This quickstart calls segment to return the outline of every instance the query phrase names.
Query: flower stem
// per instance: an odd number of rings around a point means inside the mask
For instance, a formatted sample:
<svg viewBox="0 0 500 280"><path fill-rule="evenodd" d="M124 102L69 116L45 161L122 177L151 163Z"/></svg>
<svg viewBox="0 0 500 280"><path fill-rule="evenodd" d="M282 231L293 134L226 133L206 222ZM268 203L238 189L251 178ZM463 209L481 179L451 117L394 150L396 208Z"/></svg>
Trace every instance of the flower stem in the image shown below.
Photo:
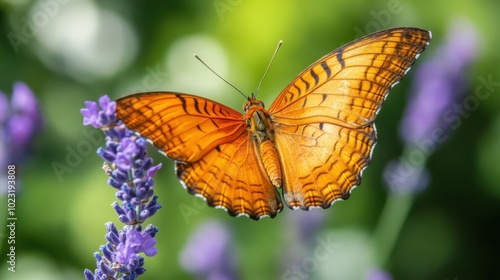
<svg viewBox="0 0 500 280"><path fill-rule="evenodd" d="M378 223L374 231L372 242L373 248L375 249L376 259L380 267L385 267L388 259L393 249L413 202L413 195L409 193L403 194L389 193L383 210Z"/></svg>
<svg viewBox="0 0 500 280"><path fill-rule="evenodd" d="M418 161L411 162L407 160L409 165L405 168L409 168L410 172L405 175L404 183L407 190L400 186L389 193L377 225L374 231L372 239L372 246L375 250L376 258L380 267L385 267L389 258L410 210L416 193L418 189L418 185L421 184L424 173L424 167L427 160L427 155L425 155ZM410 159L413 152L421 152L415 145L407 145L404 150L402 155L399 161L404 161L404 159Z"/></svg>

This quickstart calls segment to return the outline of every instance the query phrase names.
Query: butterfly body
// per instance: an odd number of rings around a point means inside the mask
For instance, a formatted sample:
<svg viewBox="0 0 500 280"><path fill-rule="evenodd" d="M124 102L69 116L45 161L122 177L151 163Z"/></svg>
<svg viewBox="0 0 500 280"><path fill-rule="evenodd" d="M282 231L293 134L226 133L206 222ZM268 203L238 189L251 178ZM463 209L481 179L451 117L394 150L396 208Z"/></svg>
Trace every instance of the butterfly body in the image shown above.
<svg viewBox="0 0 500 280"><path fill-rule="evenodd" d="M430 32L416 28L394 28L371 34L347 44L324 56L300 73L278 96L268 109L252 95L243 106L243 114L217 102L189 94L170 92L141 93L117 99L117 117L131 129L149 139L169 157L176 161L176 173L183 186L192 194L202 197L209 205L224 209L232 216L244 215L257 220L266 216L273 217L283 209L283 203L278 189L282 190L284 203L290 208L307 210L312 207L329 208L335 201L348 199L353 188L361 184L361 173L371 161L372 151L377 139L374 121L389 91L405 74L430 41Z"/></svg>
<svg viewBox="0 0 500 280"><path fill-rule="evenodd" d="M270 181L274 187L279 188L281 187L282 180L281 175L281 169L275 145L274 125L268 112L264 107L264 103L258 100L252 95L244 105L245 121L249 135L249 137L252 142L254 149L259 156L258 159L263 171L268 175Z"/></svg>

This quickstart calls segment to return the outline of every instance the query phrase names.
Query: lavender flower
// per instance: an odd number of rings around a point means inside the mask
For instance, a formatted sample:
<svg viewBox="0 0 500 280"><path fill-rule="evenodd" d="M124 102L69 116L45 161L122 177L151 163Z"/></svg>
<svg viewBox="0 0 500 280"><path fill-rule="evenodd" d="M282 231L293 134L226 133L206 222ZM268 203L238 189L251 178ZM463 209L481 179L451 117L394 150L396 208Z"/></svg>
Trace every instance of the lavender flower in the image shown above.
<svg viewBox="0 0 500 280"><path fill-rule="evenodd" d="M452 24L446 40L436 52L432 59L422 64L416 69L415 76L416 81L411 89L409 102L400 125L400 135L406 145L405 154L397 161L392 162L385 168L384 177L391 190L398 192L417 192L423 190L429 180L429 176L424 167L427 158L445 141L449 138L450 130L458 128L463 112L457 109L461 102L469 83L467 76L467 70L476 57L478 46L478 36L473 26L465 21L457 21Z"/></svg>
<svg viewBox="0 0 500 280"><path fill-rule="evenodd" d="M27 154L29 147L35 136L42 128L43 122L36 97L28 86L21 82L16 82L13 87L13 92L10 106L7 96L2 92L0 92L0 168L5 171L8 164L19 164Z"/></svg>
<svg viewBox="0 0 500 280"><path fill-rule="evenodd" d="M120 221L126 225L119 231L112 222L106 223L106 244L100 247L101 254L97 251L94 255L97 268L93 273L86 269L84 273L86 279L135 279L145 272L144 259L139 253L143 253L147 256L153 256L157 253L155 236L158 230L155 226L149 225L143 230L142 225L148 218L154 215L161 206L158 202L153 190L154 182L152 178L161 166L161 164L154 166L151 158L146 157L146 141L129 130L125 126L121 121L116 121L116 103L107 96L102 96L99 100L99 106L94 102L85 102L86 108L80 110L84 118L84 125L90 125L103 130L106 136L106 147L97 149L97 154L103 158L105 162L104 169L109 177L108 184L117 190L116 196L122 203L115 202L111 205L117 213Z"/></svg>
<svg viewBox="0 0 500 280"><path fill-rule="evenodd" d="M208 221L203 224L197 229L195 233L191 235L187 244L181 253L180 258L180 263L185 270L190 272L202 279L217 280L226 280L237 279L236 274L236 268L234 257L229 249L230 239L230 233L224 224L214 221Z"/></svg>

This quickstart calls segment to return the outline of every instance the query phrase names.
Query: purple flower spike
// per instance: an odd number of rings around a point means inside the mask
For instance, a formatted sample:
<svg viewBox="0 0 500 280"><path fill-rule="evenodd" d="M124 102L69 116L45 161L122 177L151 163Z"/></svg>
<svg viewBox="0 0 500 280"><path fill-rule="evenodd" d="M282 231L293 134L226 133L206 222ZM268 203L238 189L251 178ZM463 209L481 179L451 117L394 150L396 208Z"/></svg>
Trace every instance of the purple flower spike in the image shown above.
<svg viewBox="0 0 500 280"><path fill-rule="evenodd" d="M97 268L94 274L88 270L83 271L86 279L135 279L146 271L144 267L144 259L141 254L151 257L156 255L158 250L154 247L156 243L154 237L159 229L149 224L143 232L142 225L149 217L154 215L161 206L158 202L153 190L154 182L152 178L161 165L153 166L152 159L147 157L145 140L126 128L122 122L117 120L115 113L117 103L106 96L102 96L99 100L98 104L94 102L85 102L86 108L80 109L84 119L84 125L91 125L96 128L102 129L106 136L106 145L97 150L97 154L105 161L104 168L106 173L109 177L107 183L118 191L114 194L122 203L115 202L111 205L117 213L119 221L126 225L120 231L110 222L106 224L107 233L105 237L108 243L100 248L101 253L96 253L96 264Z"/></svg>

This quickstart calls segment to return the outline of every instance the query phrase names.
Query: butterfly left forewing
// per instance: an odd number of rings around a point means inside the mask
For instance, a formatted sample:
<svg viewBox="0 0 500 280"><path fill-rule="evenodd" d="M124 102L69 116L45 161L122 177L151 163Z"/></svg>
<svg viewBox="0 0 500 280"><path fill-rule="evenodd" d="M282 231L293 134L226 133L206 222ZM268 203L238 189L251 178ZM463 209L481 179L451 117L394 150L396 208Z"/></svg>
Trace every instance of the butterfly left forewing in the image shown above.
<svg viewBox="0 0 500 280"><path fill-rule="evenodd" d="M211 100L188 94L169 92L151 92L131 95L118 99L116 112L118 119L122 120L128 128L137 132L151 141L170 158L181 161L190 162L198 161L207 153L222 144L233 141L245 131L246 125L241 114L233 109Z"/></svg>

